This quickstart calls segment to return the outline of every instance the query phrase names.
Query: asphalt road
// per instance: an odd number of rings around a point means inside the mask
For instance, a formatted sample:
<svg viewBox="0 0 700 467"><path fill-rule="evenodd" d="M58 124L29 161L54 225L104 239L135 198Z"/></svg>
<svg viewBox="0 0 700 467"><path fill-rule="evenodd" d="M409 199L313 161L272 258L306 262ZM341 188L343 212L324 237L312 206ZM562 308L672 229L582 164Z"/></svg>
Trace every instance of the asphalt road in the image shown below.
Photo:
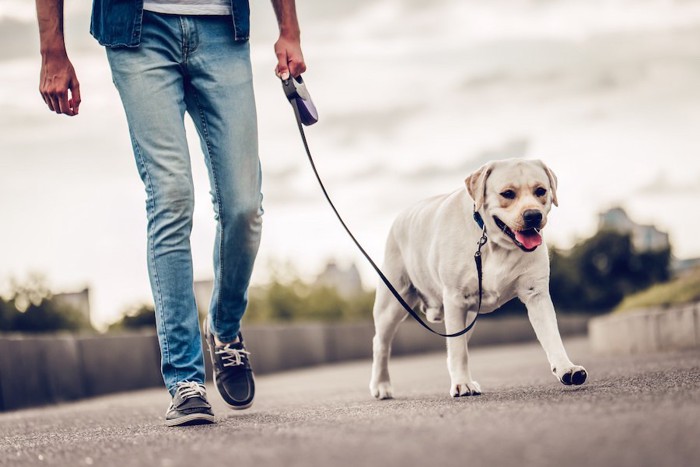
<svg viewBox="0 0 700 467"><path fill-rule="evenodd" d="M536 343L475 349L471 353L473 374L485 392L481 396L450 399L444 353L394 359L391 364L396 400L374 401L368 393L369 361L364 361L259 377L256 404L249 410L237 413L227 409L212 386L210 392L219 424L170 429L161 422L170 398L164 390L148 390L51 407L0 414L0 465L121 466L326 466L536 466L700 466L700 350L642 356L606 357L592 355L584 338L565 341L573 362L586 366L591 378L583 387L563 387L549 373L543 351Z"/></svg>

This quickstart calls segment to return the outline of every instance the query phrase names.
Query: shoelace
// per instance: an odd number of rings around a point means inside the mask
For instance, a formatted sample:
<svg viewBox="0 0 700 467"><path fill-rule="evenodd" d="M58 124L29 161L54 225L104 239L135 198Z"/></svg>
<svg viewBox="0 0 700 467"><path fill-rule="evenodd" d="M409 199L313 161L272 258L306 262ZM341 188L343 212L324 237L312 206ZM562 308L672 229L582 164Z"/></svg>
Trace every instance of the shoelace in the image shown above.
<svg viewBox="0 0 700 467"><path fill-rule="evenodd" d="M230 344L216 350L215 353L222 356L223 366L226 367L234 366L238 366L243 364L243 357L247 358L251 353L247 351L242 349L232 348L231 349Z"/></svg>
<svg viewBox="0 0 700 467"><path fill-rule="evenodd" d="M180 383L177 390L183 400L188 399L194 397L199 397L206 398L206 391L205 387L196 382L185 381Z"/></svg>

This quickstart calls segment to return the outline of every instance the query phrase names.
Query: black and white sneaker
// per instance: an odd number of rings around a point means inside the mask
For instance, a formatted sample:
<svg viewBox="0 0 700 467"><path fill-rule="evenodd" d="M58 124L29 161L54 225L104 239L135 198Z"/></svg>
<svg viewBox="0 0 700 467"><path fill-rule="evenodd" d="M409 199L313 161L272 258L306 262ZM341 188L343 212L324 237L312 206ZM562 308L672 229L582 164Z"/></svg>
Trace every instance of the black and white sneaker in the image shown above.
<svg viewBox="0 0 700 467"><path fill-rule="evenodd" d="M255 393L255 384L253 371L250 362L250 353L245 348L242 334L238 334L239 342L222 345L216 345L215 339L209 328L207 318L204 322L204 331L213 365L214 379L217 389L228 406L236 410L242 410L248 408L252 405Z"/></svg>
<svg viewBox="0 0 700 467"><path fill-rule="evenodd" d="M175 426L197 424L207 424L216 422L211 406L207 400L205 387L199 383L186 381L178 384L176 391L165 417L167 426Z"/></svg>

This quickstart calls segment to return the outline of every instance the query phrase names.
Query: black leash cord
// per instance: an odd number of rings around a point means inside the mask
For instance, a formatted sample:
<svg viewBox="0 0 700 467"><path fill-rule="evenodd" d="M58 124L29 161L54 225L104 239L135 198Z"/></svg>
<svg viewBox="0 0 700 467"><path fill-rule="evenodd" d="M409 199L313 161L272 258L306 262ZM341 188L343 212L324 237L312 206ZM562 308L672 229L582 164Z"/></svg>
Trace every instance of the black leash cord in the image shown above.
<svg viewBox="0 0 700 467"><path fill-rule="evenodd" d="M484 229L478 244L478 249L474 256L478 278L479 296L477 313L473 321L465 328L457 333L449 334L444 334L434 330L427 324L420 317L409 305L395 288L358 241L346 224L331 199L319 174L309 148L303 127L296 99L292 99L290 102L294 110L295 116L304 147L313 171L326 199L340 222L347 233L363 255L369 262L389 290L410 316L411 316L423 327L432 333L446 338L457 337L464 335L473 328L478 318L481 307L482 297L482 271L481 248L486 242L487 238Z"/></svg>

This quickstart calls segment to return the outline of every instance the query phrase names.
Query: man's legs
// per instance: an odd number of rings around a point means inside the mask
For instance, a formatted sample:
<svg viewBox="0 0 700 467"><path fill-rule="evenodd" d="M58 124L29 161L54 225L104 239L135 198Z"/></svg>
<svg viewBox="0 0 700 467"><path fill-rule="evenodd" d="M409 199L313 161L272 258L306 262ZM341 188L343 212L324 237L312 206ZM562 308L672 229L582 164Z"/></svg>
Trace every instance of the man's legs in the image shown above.
<svg viewBox="0 0 700 467"><path fill-rule="evenodd" d="M231 17L198 17L183 17L183 28L190 40L186 66L185 97L188 111L192 117L199 133L210 179L211 193L217 225L214 253L214 287L205 332L213 363L216 386L223 399L231 408L239 410L250 407L255 397L255 385L249 355L242 340L238 340L241 320L247 305L247 291L260 240L262 215L261 175L258 154L256 114L252 83L249 47L248 42L235 42Z"/></svg>
<svg viewBox="0 0 700 467"><path fill-rule="evenodd" d="M183 44L179 17L153 14L145 11L141 46L135 49L121 48L107 50L114 82L121 95L128 121L137 165L146 189L148 228L148 268L155 306L158 336L161 350L163 379L170 393L174 395L178 384L184 381L204 383L204 365L197 311L194 297L190 238L194 200L190 162L183 120L186 105L184 101L185 75L182 64L187 47Z"/></svg>
<svg viewBox="0 0 700 467"><path fill-rule="evenodd" d="M247 304L247 291L260 241L262 218L261 176L258 149L256 113L248 42L234 42L233 27L229 17L187 17L186 29L193 40L187 62L187 79L185 85L187 110L191 115L199 133L209 174L212 200L217 223L214 253L214 285L208 322L210 331L222 342L230 342L236 339Z"/></svg>

